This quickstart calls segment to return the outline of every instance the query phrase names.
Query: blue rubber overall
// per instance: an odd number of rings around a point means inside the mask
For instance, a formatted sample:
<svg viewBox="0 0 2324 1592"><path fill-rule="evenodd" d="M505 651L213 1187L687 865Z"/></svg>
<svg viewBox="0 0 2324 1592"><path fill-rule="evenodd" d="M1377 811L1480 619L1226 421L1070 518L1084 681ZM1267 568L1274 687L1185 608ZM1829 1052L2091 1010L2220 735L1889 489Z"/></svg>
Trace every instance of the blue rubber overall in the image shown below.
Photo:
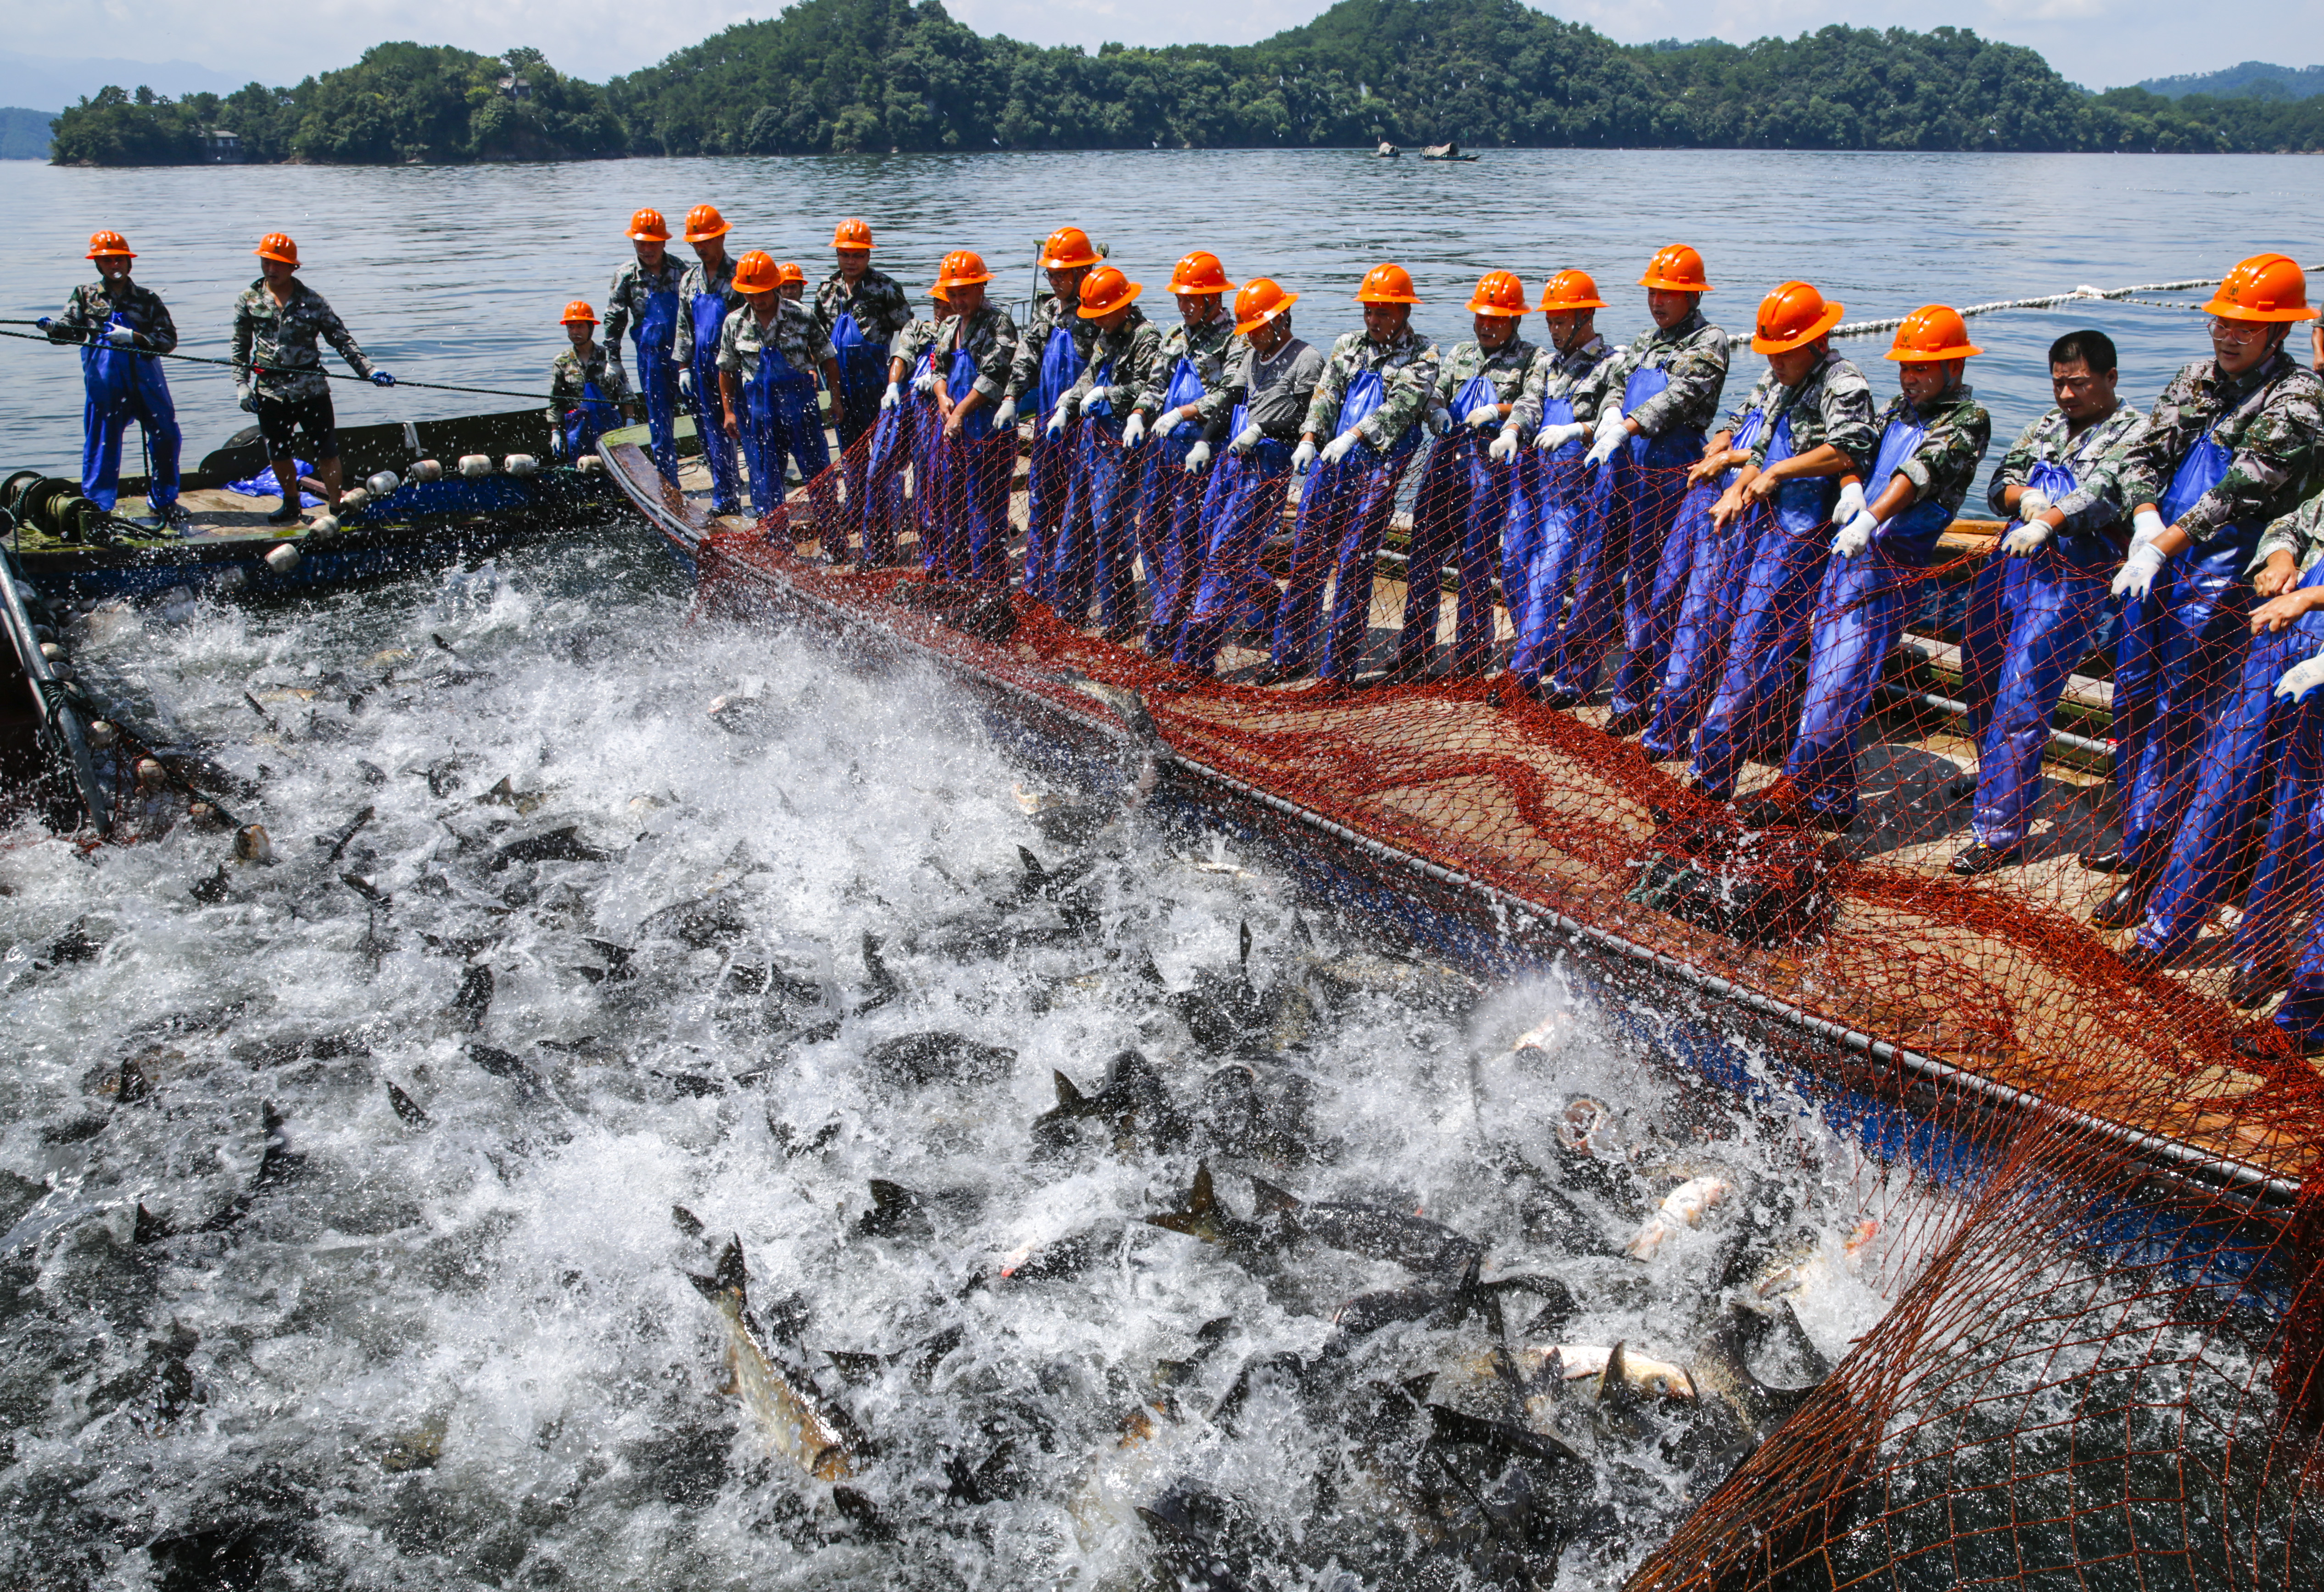
<svg viewBox="0 0 2324 1592"><path fill-rule="evenodd" d="M1454 429L1434 444L1415 500L1406 602L1395 663L1412 671L1425 664L1437 635L1443 568L1453 564L1456 576L1456 622L1448 675L1478 676L1490 666L1496 616L1493 587L1517 471L1513 463L1490 459L1488 448L1500 426L1479 429L1466 423L1466 416L1478 405L1499 405L1499 394L1490 381L1477 375L1462 385L1450 405Z"/></svg>
<svg viewBox="0 0 2324 1592"><path fill-rule="evenodd" d="M1504 603L1516 640L1510 667L1513 675L1527 685L1536 684L1553 658L1565 612L1566 591L1575 541L1572 520L1578 491L1586 484L1585 444L1579 438L1547 454L1530 448L1520 450L1511 492L1501 553L1500 576ZM1571 402L1563 397L1544 403L1544 429L1572 422Z"/></svg>
<svg viewBox="0 0 2324 1592"><path fill-rule="evenodd" d="M631 329L640 395L646 412L652 462L663 480L675 486L678 481L676 430L678 400L678 368L672 357L680 304L676 289L650 292Z"/></svg>
<svg viewBox="0 0 2324 1592"><path fill-rule="evenodd" d="M955 517L946 502L942 430L943 418L932 390L927 393L912 391L904 402L910 413L900 430L908 443L913 482L908 521L918 536L922 565L932 576L948 574L952 563L949 543ZM934 375L937 366L934 351L923 356L915 375Z"/></svg>
<svg viewBox="0 0 2324 1592"><path fill-rule="evenodd" d="M1118 417L1110 400L1102 398L1083 403L1063 524L1053 561L1053 606L1060 618L1074 627L1088 624L1093 597L1100 625L1108 632L1124 631L1136 622L1135 562L1138 551L1134 524L1139 481L1135 460L1120 439L1127 416ZM1097 386L1111 386L1112 367L1109 360L1100 365L1093 380Z"/></svg>
<svg viewBox="0 0 2324 1592"><path fill-rule="evenodd" d="M856 477L852 472L847 481L850 496L860 504L861 563L867 568L885 567L897 561L898 543L905 524L905 470L915 456L915 439L923 406L908 396L890 408L877 410L869 441L862 447L862 467L860 497Z"/></svg>
<svg viewBox="0 0 2324 1592"><path fill-rule="evenodd" d="M1370 600L1380 542L1392 513L1398 480L1417 446L1418 426L1408 428L1384 454L1360 439L1338 464L1318 463L1309 473L1296 522L1289 578L1278 607L1271 656L1278 669L1316 669L1326 680L1351 680L1361 665L1369 629ZM1365 371L1351 381L1342 409L1338 436L1345 436L1385 401L1385 387L1377 372ZM1327 619L1323 606L1327 581L1333 593Z"/></svg>
<svg viewBox="0 0 2324 1592"><path fill-rule="evenodd" d="M2283 746L2275 764L2267 839L2234 940L2236 960L2245 967L2273 971L2292 964L2290 987L2274 1022L2307 1049L2324 1040L2324 912L2314 912L2292 955L2298 913L2315 905L2314 887L2324 879L2324 690L2313 690L2286 715Z"/></svg>
<svg viewBox="0 0 2324 1592"><path fill-rule="evenodd" d="M935 513L947 521L939 533L945 547L945 570L953 577L992 584L1007 583L1010 527L1006 503L1014 463L1015 431L996 431L991 423L992 406L986 404L970 411L952 437L941 437L941 420L932 421L940 436L936 450L938 492ZM945 384L947 397L955 407L968 397L981 375L974 357L964 348L952 354Z"/></svg>
<svg viewBox="0 0 2324 1592"><path fill-rule="evenodd" d="M744 384L745 417L742 440L754 509L764 516L784 501L787 460L797 461L802 480L811 481L829 467L829 454L818 409L815 376L791 365L771 340L761 346L755 371Z"/></svg>
<svg viewBox="0 0 2324 1592"><path fill-rule="evenodd" d="M1652 719L1639 741L1650 756L1662 761L1689 751L1715 693L1735 621L1757 516L1740 512L1722 526L1712 522L1710 510L1740 474L1738 467L1692 489L1682 504L1671 540L1678 554L1666 561L1663 575L1667 578L1675 566L1685 569ZM1788 414L1771 438L1765 463L1773 465L1793 457ZM1731 449L1750 449L1765 421L1764 412L1753 411L1730 440ZM1787 483L1780 489L1812 500L1819 489L1814 483Z"/></svg>
<svg viewBox="0 0 2324 1592"><path fill-rule="evenodd" d="M1991 553L1971 579L1963 626L1963 694L1969 734L1978 745L1978 772L1972 828L1976 839L1994 847L2015 847L2025 838L2042 790L2041 767L2054 711L2074 668L2089 653L2104 618L2111 572L2120 557L2111 541L2095 532L2063 532L2023 559ZM2061 465L2043 459L2032 467L2027 483L2057 502L2075 488L2074 476Z"/></svg>
<svg viewBox="0 0 2324 1592"><path fill-rule="evenodd" d="M562 412L558 437L568 462L597 451L599 436L620 422L614 404L607 401L594 380L586 382L578 403Z"/></svg>
<svg viewBox="0 0 2324 1592"><path fill-rule="evenodd" d="M869 446L857 444L877 427L888 360L886 348L865 338L851 310L842 313L831 329L830 338L840 374L839 398L843 412L836 424L846 499L845 522L849 529L862 535L867 523L862 509L872 495Z"/></svg>
<svg viewBox="0 0 2324 1592"><path fill-rule="evenodd" d="M1144 640L1148 653L1166 656L1173 651L1196 593L1203 547L1202 514L1209 476L1186 472L1185 463L1192 446L1202 438L1202 426L1189 420L1147 443L1141 465L1143 482L1138 517L1138 536L1148 593L1149 615ZM1181 356L1163 395L1163 413L1201 401L1204 390L1194 365Z"/></svg>
<svg viewBox="0 0 2324 1592"><path fill-rule="evenodd" d="M1259 561L1268 539L1279 523L1291 469L1292 444L1263 437L1242 453L1227 452L1213 467L1201 512L1207 536L1196 595L1174 654L1179 663L1206 671L1214 665L1219 649L1230 634L1268 631L1274 622L1278 589ZM1229 426L1237 436L1249 424L1246 407L1238 403Z"/></svg>
<svg viewBox="0 0 2324 1592"><path fill-rule="evenodd" d="M705 458L713 477L713 513L733 514L740 510L735 441L724 429L719 373L716 361L726 309L724 296L717 293L695 294L687 310L692 319L693 341L691 366L693 393L692 408Z"/></svg>
<svg viewBox="0 0 2324 1592"><path fill-rule="evenodd" d="M1853 817L1858 808L1857 741L1886 665L1900 641L1912 606L1922 596L1923 574L1953 514L1941 500L1924 498L1877 524L1867 547L1852 558L1831 558L1822 578L1810 644L1806 690L1797 730L1783 773L1818 812ZM1868 500L1877 502L1924 437L1925 427L1897 420L1887 426L1869 476Z"/></svg>
<svg viewBox="0 0 2324 1592"><path fill-rule="evenodd" d="M1024 564L1024 586L1028 595L1055 606L1056 548L1062 527L1079 434L1079 418L1070 418L1058 434L1052 436L1047 424L1065 393L1074 385L1083 363L1068 329L1053 329L1043 347L1035 392L1036 423L1028 465L1028 524Z"/></svg>
<svg viewBox="0 0 2324 1592"><path fill-rule="evenodd" d="M82 493L108 513L116 507L121 453L128 425L134 421L143 428L151 461L147 503L157 513L177 502L180 490L180 457L183 441L160 357L115 347L99 333L97 341L84 347L81 355L85 383L84 456L81 478ZM117 309L108 319L106 330L121 327L143 330Z"/></svg>

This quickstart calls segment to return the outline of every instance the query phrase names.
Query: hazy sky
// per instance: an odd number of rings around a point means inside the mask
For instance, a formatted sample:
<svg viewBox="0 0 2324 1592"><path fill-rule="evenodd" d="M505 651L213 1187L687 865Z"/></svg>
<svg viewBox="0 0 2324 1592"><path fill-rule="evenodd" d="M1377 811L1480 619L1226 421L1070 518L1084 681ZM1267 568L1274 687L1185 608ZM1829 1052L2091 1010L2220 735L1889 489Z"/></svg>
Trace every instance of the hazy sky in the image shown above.
<svg viewBox="0 0 2324 1592"><path fill-rule="evenodd" d="M452 43L490 52L520 43L539 46L560 67L595 79L639 67L729 24L770 10L706 0L42 0L14 12L5 48L29 55L190 61L236 79L282 82L350 61L363 48L388 38ZM1947 23L2041 50L2067 78L2098 88L2260 58L2295 67L2324 60L2324 4L2267 7L2264 36L2249 32L2252 7L2208 0L1954 0L1939 7L1897 0L1763 0L1748 7L1688 0L1557 0L1541 9L1594 26L1623 42L1715 35L1738 41L1771 33L1793 34L1831 23L1923 29ZM1044 43L1250 42L1318 14L1318 0L948 0L951 14L976 28Z"/></svg>

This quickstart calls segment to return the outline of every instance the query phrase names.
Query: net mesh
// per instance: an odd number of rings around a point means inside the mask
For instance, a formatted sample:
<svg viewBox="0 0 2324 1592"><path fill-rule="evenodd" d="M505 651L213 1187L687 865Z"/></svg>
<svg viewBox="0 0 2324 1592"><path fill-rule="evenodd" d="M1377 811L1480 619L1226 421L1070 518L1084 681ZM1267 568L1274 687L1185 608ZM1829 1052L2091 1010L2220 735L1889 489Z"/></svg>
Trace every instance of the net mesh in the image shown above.
<svg viewBox="0 0 2324 1592"><path fill-rule="evenodd" d="M1090 716L1089 682L1135 693L1167 751L1217 779L1369 845L1383 882L1512 907L1639 999L1624 1020L1646 1041L1681 1045L1692 1013L1793 1071L1885 1171L1881 1280L1894 1305L1813 1394L1636 1573L1635 1587L2286 1587L2324 1580L2312 1436L2324 1410L2320 1092L2301 1004L2316 885L2309 862L2324 719L2272 688L2314 645L2299 628L2253 637L2251 587L2184 580L2125 607L2065 554L2005 559L1991 526L1953 525L1931 551L1886 547L1833 561L1831 527L1760 506L1720 524L1683 471L1631 471L1619 495L1572 459L1493 458L1465 431L1385 459L1363 449L1294 484L1279 443L1188 472L1183 441L1128 449L1102 425L973 440L914 399L751 524L692 518L705 602L746 606L769 597L912 638L996 685ZM1973 827L2018 848L1981 875L1949 868ZM2132 869L2100 873L2077 859L2120 839ZM2119 928L2091 921L2127 884ZM615 467L647 480L643 457L617 447Z"/></svg>

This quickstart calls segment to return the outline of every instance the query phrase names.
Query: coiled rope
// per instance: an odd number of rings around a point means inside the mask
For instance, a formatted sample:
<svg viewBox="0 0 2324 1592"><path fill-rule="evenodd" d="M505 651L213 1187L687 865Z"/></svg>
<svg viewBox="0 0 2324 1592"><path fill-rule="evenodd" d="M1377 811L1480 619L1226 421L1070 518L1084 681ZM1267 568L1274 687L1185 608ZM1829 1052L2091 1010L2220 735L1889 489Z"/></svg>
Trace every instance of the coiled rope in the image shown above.
<svg viewBox="0 0 2324 1592"><path fill-rule="evenodd" d="M544 404L561 402L551 395L507 390L432 383L398 378L392 387L511 397L529 400ZM232 368L232 360L141 348L124 350L143 356ZM57 341L45 334L0 330L0 337L46 344L61 348L86 347L86 338L78 337L69 341ZM321 366L312 367L328 378L374 386L368 378Z"/></svg>
<svg viewBox="0 0 2324 1592"><path fill-rule="evenodd" d="M2084 284L2064 293L1995 301L1960 308L1959 311L1964 318L2012 310L2043 310L2082 301L2114 301L2200 312L2201 305L2142 299L2135 295L2191 291L2218 286L2224 278L2208 278L2141 284L2104 290ZM1899 317L1845 323L1834 327L1829 335L1833 338L1870 335L1897 329L1906 317ZM2303 268L2312 274L2324 267L2310 266Z"/></svg>

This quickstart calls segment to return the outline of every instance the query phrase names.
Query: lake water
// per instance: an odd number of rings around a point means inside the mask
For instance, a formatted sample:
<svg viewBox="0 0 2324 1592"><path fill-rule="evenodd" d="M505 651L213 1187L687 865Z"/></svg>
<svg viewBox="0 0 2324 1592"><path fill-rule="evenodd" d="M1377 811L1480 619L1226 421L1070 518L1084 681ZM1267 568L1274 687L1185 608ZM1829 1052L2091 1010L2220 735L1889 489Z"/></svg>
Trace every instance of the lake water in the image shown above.
<svg viewBox="0 0 2324 1592"><path fill-rule="evenodd" d="M1349 296L1364 269L1384 257L1406 264L1427 300L1416 321L1443 345L1466 335L1465 296L1482 270L1515 268L1536 296L1546 273L1570 264L1591 271L1614 306L1600 325L1624 338L1646 324L1636 273L1653 249L1678 238L1701 247L1719 291L1706 304L1721 325L1748 329L1758 298L1780 280L1802 275L1847 303L1851 319L1894 316L1931 300L1960 303L2220 274L2238 258L2266 248L2317 258L2315 217L2324 210L2324 162L2308 158L1530 151L1489 153L1471 165L1376 161L1361 152L1238 152L675 160L468 169L271 167L85 171L0 162L0 198L20 235L5 314L52 314L88 271L81 241L100 226L123 229L140 253L138 277L170 301L189 353L226 354L234 295L254 277L256 236L280 227L299 238L308 276L383 365L410 378L544 393L562 304L578 295L597 304L628 247L620 234L632 209L650 203L675 220L694 202L716 201L736 227L732 241L826 271L831 222L852 212L872 221L883 268L918 289L948 247L981 250L1011 298L1031 291L1034 240L1067 219L1086 227L1148 291L1149 313L1173 313L1160 289L1174 258L1196 246L1220 253L1234 280L1268 273L1305 295L1296 321L1314 342L1358 324ZM1972 378L1995 414L1997 444L2046 406L2046 345L2063 330L2094 324L2121 345L2125 396L2144 403L2180 364L2209 347L2193 316L2144 307L2080 305L1982 319ZM0 342L10 401L0 416L0 466L64 470L78 457L80 395L73 357L38 345ZM225 371L171 367L192 459L243 425ZM341 386L337 396L347 424L514 406L515 401ZM1894 383L1870 339L1849 345L1885 397ZM1738 396L1759 366L1744 350L1730 385Z"/></svg>

